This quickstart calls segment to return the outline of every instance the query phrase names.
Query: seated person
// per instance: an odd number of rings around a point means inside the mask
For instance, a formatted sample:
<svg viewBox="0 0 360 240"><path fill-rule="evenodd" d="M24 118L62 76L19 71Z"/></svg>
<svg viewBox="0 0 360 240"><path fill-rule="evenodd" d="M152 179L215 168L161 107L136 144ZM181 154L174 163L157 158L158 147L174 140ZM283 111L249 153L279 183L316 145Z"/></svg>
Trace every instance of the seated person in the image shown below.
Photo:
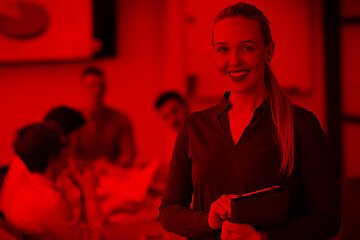
<svg viewBox="0 0 360 240"><path fill-rule="evenodd" d="M85 104L82 109L82 113L86 120L86 125L82 128L77 137L78 143L74 153L74 157L89 161L98 161L112 168L115 164L121 167L130 167L134 165L134 160L136 152L131 123L126 115L114 109L107 106L104 100L106 95L106 77L102 70L98 68L91 67L85 70L81 77L81 87L83 92Z"/></svg>
<svg viewBox="0 0 360 240"><path fill-rule="evenodd" d="M187 101L176 91L169 91L161 93L155 102L155 108L166 125L177 133L180 129L185 120L185 118L189 115L190 111ZM169 158L164 160L160 162L159 167L157 171L153 181L151 185L151 190L162 194L164 189L170 160L170 152L169 154Z"/></svg>
<svg viewBox="0 0 360 240"><path fill-rule="evenodd" d="M83 116L80 112L68 107L64 106L60 106L50 110L46 115L44 119L45 122L53 122L59 125L61 128L64 135L69 138L73 138L73 137L80 128L83 127L86 122L84 117Z"/></svg>
<svg viewBox="0 0 360 240"><path fill-rule="evenodd" d="M71 150L70 153L71 153L78 147L78 143L77 138L79 133L84 126L86 121L81 112L75 110L64 106L60 106L53 109L48 112L44 119L45 122L53 122L57 124L61 127L63 133L70 143ZM78 167L79 168L83 168L84 162L82 162L78 159L74 159L70 158L69 164L71 165L70 170L74 170Z"/></svg>
<svg viewBox="0 0 360 240"><path fill-rule="evenodd" d="M161 94L157 99L155 103L155 108L160 115L162 119L166 122L166 124L177 132L179 131L186 117L189 115L190 111L187 103L185 99L178 93L174 91L169 91Z"/></svg>
<svg viewBox="0 0 360 240"><path fill-rule="evenodd" d="M68 165L69 143L61 133L61 129L56 125L52 123L39 123L26 126L17 132L14 148L15 152L24 163L29 171L26 181L21 184L18 189L13 189L14 194L11 202L7 202L3 209L6 220L15 226L26 234L32 235L44 239L101 239L102 235L102 221L100 217L99 210L94 189L97 182L95 173L88 168L84 171L78 184L82 189L84 200L84 220L75 217L62 189L57 187L55 183L61 173Z"/></svg>
<svg viewBox="0 0 360 240"><path fill-rule="evenodd" d="M136 191L129 192L127 188L135 189L136 186L132 184L135 180L137 175L140 171L135 163L136 151L131 123L126 115L108 106L105 101L107 82L106 76L102 70L93 66L84 70L81 76L81 88L84 100L84 104L81 111L86 120L86 123L79 132L74 135L74 141L76 146L73 150L72 157L76 163L83 163L77 165L80 171L89 164L94 163L96 169L99 174L100 187L98 192L102 199L101 203L102 215L107 216L115 211L122 210L134 210L139 206L136 204L127 204L129 202L141 199ZM127 194L122 193L127 190Z"/></svg>
<svg viewBox="0 0 360 240"><path fill-rule="evenodd" d="M85 125L85 120L80 112L64 106L59 106L49 111L45 116L44 121L48 122L52 122L58 124L62 130L63 134L71 142L70 146L74 149L74 137L81 126ZM9 205L12 201L14 194L13 189L19 188L23 182L26 182L29 172L25 165L21 159L15 156L11 163L7 172L2 186L1 193L1 204L5 206ZM77 195L78 198L80 198L79 192L71 195ZM71 187L72 191L77 189ZM68 185L69 181L64 181ZM69 161L72 163L74 161Z"/></svg>
<svg viewBox="0 0 360 240"><path fill-rule="evenodd" d="M77 159L76 160L69 156L69 167L63 171L58 178L56 183L57 187L64 189L64 193L72 207L75 215L80 217L82 204L81 199L83 199L83 194L80 187L77 185L80 181L82 170L80 173L79 169L84 169L84 162ZM58 124L61 128L64 135L70 143L70 154L76 147L76 138L77 134L84 125L86 121L80 112L65 106L59 106L49 111L46 115L44 119L45 122L52 122Z"/></svg>

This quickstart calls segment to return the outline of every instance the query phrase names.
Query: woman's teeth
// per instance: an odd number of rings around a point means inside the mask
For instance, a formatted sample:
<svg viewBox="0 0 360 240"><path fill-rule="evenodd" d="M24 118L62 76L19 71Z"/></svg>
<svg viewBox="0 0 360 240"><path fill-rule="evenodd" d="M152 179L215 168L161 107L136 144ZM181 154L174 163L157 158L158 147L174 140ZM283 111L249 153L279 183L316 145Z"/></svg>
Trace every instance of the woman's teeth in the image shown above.
<svg viewBox="0 0 360 240"><path fill-rule="evenodd" d="M230 76L235 77L241 77L245 75L248 71L240 71L238 72L229 72Z"/></svg>

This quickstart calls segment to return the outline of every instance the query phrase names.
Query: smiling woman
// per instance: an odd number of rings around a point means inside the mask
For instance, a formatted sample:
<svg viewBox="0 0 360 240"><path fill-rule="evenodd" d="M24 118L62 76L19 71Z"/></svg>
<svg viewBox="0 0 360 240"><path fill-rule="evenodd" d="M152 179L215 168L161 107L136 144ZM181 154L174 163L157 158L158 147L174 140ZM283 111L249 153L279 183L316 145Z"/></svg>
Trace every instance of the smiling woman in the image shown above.
<svg viewBox="0 0 360 240"><path fill-rule="evenodd" d="M264 63L267 59L271 59L274 51L274 44L265 45L260 29L257 22L251 19L247 19L242 17L234 17L230 18L227 18L217 23L214 28L214 56L216 67L220 74L225 78L230 89L236 92L241 93L265 90L264 80Z"/></svg>
<svg viewBox="0 0 360 240"><path fill-rule="evenodd" d="M160 208L160 220L166 230L191 239L243 239L247 240L274 239L329 239L337 234L340 224L340 206L339 189L330 155L326 136L314 114L300 107L294 105L281 89L270 67L275 48L266 16L255 6L241 2L226 8L216 16L213 29L213 45L214 65L230 89L224 96L218 105L190 115L186 120L179 134L174 148L168 176L167 184ZM267 197L264 205L260 197L254 197L246 201L253 207L248 217L232 218L231 199L247 193L278 186L284 198ZM257 211L262 205L272 208L278 205L286 220L280 221L277 213L273 211ZM244 219L240 222L234 223L230 219ZM253 218L258 219L254 224Z"/></svg>

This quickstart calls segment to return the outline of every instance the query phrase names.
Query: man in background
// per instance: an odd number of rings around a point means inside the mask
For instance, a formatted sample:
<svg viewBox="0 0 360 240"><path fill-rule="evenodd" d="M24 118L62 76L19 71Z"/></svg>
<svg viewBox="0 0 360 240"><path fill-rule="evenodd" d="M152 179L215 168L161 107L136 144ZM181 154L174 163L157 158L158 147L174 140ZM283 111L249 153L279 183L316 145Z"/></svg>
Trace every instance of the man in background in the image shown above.
<svg viewBox="0 0 360 240"><path fill-rule="evenodd" d="M169 91L161 94L158 98L155 103L155 108L166 123L166 124L177 132L179 131L185 119L190 113L188 105L184 98L178 93L174 91Z"/></svg>
<svg viewBox="0 0 360 240"><path fill-rule="evenodd" d="M103 102L106 94L106 79L102 70L97 68L92 67L86 69L81 76L81 85L84 95L85 104L82 110L83 115L86 120L86 125L82 128L77 137L78 143L74 155L77 158L85 159L89 161L101 160L103 162L111 163L123 167L129 167L133 165L136 152L133 134L131 124L128 118L122 113L109 107Z"/></svg>
<svg viewBox="0 0 360 240"><path fill-rule="evenodd" d="M167 91L159 95L155 102L155 108L159 115L169 128L173 130L177 133L180 129L186 118L190 113L188 104L184 98L178 93L174 91ZM165 187L170 156L168 159L164 159L160 162L159 167L154 178L150 187L150 190L156 192L161 195Z"/></svg>
<svg viewBox="0 0 360 240"><path fill-rule="evenodd" d="M81 162L86 166L93 163L99 176L99 185L97 188L97 194L102 200L100 204L101 210L101 214L108 219L118 212L133 211L138 208L139 195L140 189L134 183L135 178L142 170L135 164L136 150L131 123L126 115L106 105L105 100L107 86L106 81L106 77L102 70L93 66L84 70L81 76L81 89L85 100L81 111L86 120L86 123L75 136L76 146L72 155L74 162Z"/></svg>

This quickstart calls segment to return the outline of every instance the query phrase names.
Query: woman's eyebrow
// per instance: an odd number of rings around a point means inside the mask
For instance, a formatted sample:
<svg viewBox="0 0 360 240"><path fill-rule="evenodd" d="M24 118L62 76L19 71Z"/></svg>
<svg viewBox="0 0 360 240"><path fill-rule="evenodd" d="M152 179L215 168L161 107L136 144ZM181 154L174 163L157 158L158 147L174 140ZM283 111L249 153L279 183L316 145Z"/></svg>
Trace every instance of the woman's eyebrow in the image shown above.
<svg viewBox="0 0 360 240"><path fill-rule="evenodd" d="M256 44L258 43L252 40L243 40L245 41L241 41L240 44L247 43L251 43Z"/></svg>
<svg viewBox="0 0 360 240"><path fill-rule="evenodd" d="M219 42L215 43L215 45L228 45L228 43L224 42Z"/></svg>

